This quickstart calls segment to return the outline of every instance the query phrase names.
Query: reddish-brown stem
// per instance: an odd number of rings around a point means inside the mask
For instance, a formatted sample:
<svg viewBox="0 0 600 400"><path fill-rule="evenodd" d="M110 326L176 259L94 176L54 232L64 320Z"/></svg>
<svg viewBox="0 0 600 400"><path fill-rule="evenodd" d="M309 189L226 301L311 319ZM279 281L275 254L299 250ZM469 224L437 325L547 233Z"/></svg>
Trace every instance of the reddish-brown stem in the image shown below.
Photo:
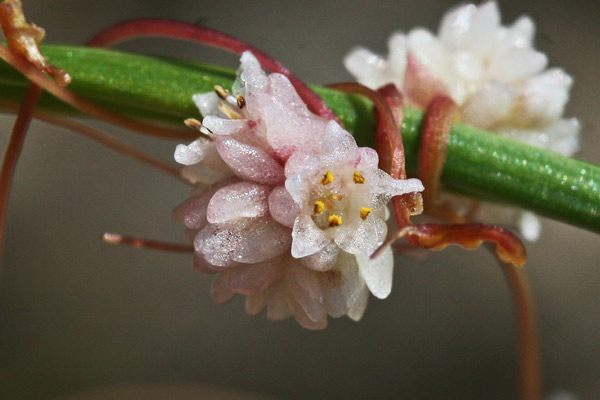
<svg viewBox="0 0 600 400"><path fill-rule="evenodd" d="M82 112L121 127L144 134L167 138L179 138L192 139L198 136L187 130L170 129L149 124L115 114L81 97L64 87L60 87L53 81L37 69L23 58L12 53L9 49L0 44L0 57L16 69L25 75L29 80L76 109Z"/></svg>
<svg viewBox="0 0 600 400"><path fill-rule="evenodd" d="M189 245L180 244L154 240L112 233L104 233L102 239L106 242L112 244L120 244L132 246L134 247L174 252L193 253L194 251L193 247Z"/></svg>
<svg viewBox="0 0 600 400"><path fill-rule="evenodd" d="M82 135L116 152L132 158L141 162L182 181L189 184L189 182L181 176L179 169L176 168L163 161L150 156L118 140L87 125L69 119L38 111L34 111L33 115L36 119L58 126L62 126L74 132ZM17 110L18 106L0 99L0 106L8 110Z"/></svg>
<svg viewBox="0 0 600 400"><path fill-rule="evenodd" d="M539 347L534 306L528 282L523 272L510 265L501 263L504 275L507 282L510 287L516 312L516 326L518 334L518 354L519 400L539 400L541 397L541 377Z"/></svg>
<svg viewBox="0 0 600 400"><path fill-rule="evenodd" d="M285 75L290 81L311 111L329 120L336 120L341 126L341 122L320 97L284 66L266 53L233 37L208 28L189 23L172 20L147 18L122 22L103 31L91 38L86 44L93 46L107 46L122 41L138 37L149 36L160 36L194 41L226 50L240 55L245 51L251 51L265 69Z"/></svg>
<svg viewBox="0 0 600 400"><path fill-rule="evenodd" d="M116 152L132 158L152 167L166 174L189 184L187 180L182 177L178 168L174 167L163 161L150 156L120 141L89 126L72 120L42 113L35 113L35 117L41 120L49 123L67 128L88 138Z"/></svg>
<svg viewBox="0 0 600 400"><path fill-rule="evenodd" d="M425 187L423 198L426 207L435 207L440 188L440 181L447 154L447 147L454 116L456 109L456 105L452 99L446 96L437 96L431 102L428 107L423 123L421 145L419 149L419 166L418 175Z"/></svg>
<svg viewBox="0 0 600 400"><path fill-rule="evenodd" d="M0 259L2 253L3 241L6 219L6 214L13 178L17 163L32 116L34 108L41 94L41 89L33 83L30 85L23 103L19 109L15 123L6 150L0 173ZM0 273L1 271L1 262L0 264Z"/></svg>

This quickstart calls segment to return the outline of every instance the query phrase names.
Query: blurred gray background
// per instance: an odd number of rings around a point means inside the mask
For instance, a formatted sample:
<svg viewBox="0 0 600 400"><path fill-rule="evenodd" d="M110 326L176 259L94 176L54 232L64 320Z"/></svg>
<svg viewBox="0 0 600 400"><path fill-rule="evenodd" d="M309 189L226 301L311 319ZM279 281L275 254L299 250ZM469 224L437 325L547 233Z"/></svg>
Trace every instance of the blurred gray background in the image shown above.
<svg viewBox="0 0 600 400"><path fill-rule="evenodd" d="M397 258L393 294L383 302L372 298L363 320L356 324L348 319L331 320L325 332L304 331L292 320L271 324L264 315L252 318L245 315L241 298L219 307L209 296L210 277L199 275L191 268L191 256L108 246L98 239L103 232L110 231L183 242L183 228L169 221L170 210L187 196L187 186L61 129L34 122L18 168L10 204L0 289L0 399L45 399L94 392L98 398L116 398L118 392L131 394L143 386L148 398L224 398L224 392L282 398L515 399L515 334L510 300L504 278L487 251L466 251L452 248L419 262ZM452 0L313 2L251 1L54 0L25 2L27 17L47 29L47 42L81 44L94 32L127 18L150 16L198 22L238 37L272 54L307 82L326 83L351 79L340 62L348 50L358 43L384 53L390 32L419 25L434 29ZM600 399L600 249L597 235L544 219L542 240L528 246L529 260L526 269L536 298L542 346L544 393L565 389L584 399ZM500 1L503 22L509 23L522 14L532 15L537 23L537 46L548 54L552 65L562 66L576 78L567 114L581 119L583 146L577 157L599 164L600 17L596 0L513 1ZM237 57L198 45L148 38L123 45L123 49L237 66ZM143 138L100 124L95 124L154 155L170 161L175 143ZM4 149L14 116L0 116L0 148Z"/></svg>

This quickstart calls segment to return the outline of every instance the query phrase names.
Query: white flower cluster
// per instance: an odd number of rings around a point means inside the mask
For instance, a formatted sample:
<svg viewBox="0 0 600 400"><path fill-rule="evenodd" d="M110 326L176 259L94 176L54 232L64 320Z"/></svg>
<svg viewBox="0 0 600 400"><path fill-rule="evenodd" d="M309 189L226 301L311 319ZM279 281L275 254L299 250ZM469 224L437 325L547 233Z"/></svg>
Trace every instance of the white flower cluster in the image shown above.
<svg viewBox="0 0 600 400"><path fill-rule="evenodd" d="M176 161L185 165L183 175L197 184L189 198L174 211L174 218L186 225L193 237L196 267L203 272L218 274L213 285L213 297L220 303L237 294L245 295L247 313L256 314L266 307L268 316L276 320L294 316L302 326L312 329L325 328L328 315L334 317L346 315L355 320L360 319L366 306L369 290L378 298L386 298L391 291L393 258L389 248L373 261L368 258L383 242L387 233L386 204L393 196L424 190L418 179L396 180L378 168L378 154L370 148L358 148L353 137L334 121L328 121L310 112L286 77L280 74L265 75L254 55L246 51L243 55L233 95L219 88L220 97L213 93L197 95L194 99L204 117L201 130L207 135L188 145L178 145L175 154Z"/></svg>
<svg viewBox="0 0 600 400"><path fill-rule="evenodd" d="M572 78L559 68L546 69L548 61L546 55L533 49L534 23L529 17L522 17L509 26L503 26L497 4L491 1L478 6L472 4L462 5L444 14L437 36L423 28L415 28L406 34L399 32L393 34L389 40L389 56L383 57L363 48L355 48L344 59L345 67L364 85L375 88L391 82L404 91L409 105L425 108L435 95L448 95L458 104L462 122L530 144L566 155L572 155L579 147L579 124L577 120L563 118L564 107L568 101ZM522 233L528 240L535 240L539 234L539 221L528 212L521 220Z"/></svg>

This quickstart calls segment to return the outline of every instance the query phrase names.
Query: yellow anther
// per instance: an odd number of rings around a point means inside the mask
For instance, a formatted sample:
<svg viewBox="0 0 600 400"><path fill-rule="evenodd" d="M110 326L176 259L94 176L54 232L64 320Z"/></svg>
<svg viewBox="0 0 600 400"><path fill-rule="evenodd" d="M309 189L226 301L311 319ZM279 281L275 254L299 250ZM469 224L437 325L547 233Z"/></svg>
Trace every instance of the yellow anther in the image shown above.
<svg viewBox="0 0 600 400"><path fill-rule="evenodd" d="M334 227L342 225L342 218L339 216L335 214L331 214L333 215L330 215L328 220L329 222L329 227Z"/></svg>
<svg viewBox="0 0 600 400"><path fill-rule="evenodd" d="M359 184L364 184L365 180L365 179L360 172L356 171L355 173L354 171L353 177L354 183Z"/></svg>
<svg viewBox="0 0 600 400"><path fill-rule="evenodd" d="M372 212L372 209L367 207L362 207L360 210L360 217L364 220L366 219L368 215Z"/></svg>
<svg viewBox="0 0 600 400"><path fill-rule="evenodd" d="M227 90L225 90L222 86L218 85L215 85L214 88L215 93L223 100L225 100L229 94Z"/></svg>
<svg viewBox="0 0 600 400"><path fill-rule="evenodd" d="M316 201L314 204L313 214L318 214L322 213L325 207L325 204L321 201Z"/></svg>
<svg viewBox="0 0 600 400"><path fill-rule="evenodd" d="M227 104L221 101L218 103L218 107L220 111L227 115L228 118L233 119L242 119L242 116L234 110Z"/></svg>
<svg viewBox="0 0 600 400"><path fill-rule="evenodd" d="M241 109L245 107L246 103L246 102L245 98L241 95L238 95L236 99L238 107Z"/></svg>
<svg viewBox="0 0 600 400"><path fill-rule="evenodd" d="M332 182L333 182L334 178L334 177L331 171L329 170L327 170L324 175L323 179L319 182L323 185L327 185Z"/></svg>

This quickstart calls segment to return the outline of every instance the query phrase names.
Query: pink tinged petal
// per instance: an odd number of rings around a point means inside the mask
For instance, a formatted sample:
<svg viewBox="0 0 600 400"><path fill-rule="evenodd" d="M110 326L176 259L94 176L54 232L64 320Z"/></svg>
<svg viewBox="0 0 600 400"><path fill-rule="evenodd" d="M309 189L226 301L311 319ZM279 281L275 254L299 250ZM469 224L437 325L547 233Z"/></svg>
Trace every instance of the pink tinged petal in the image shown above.
<svg viewBox="0 0 600 400"><path fill-rule="evenodd" d="M497 5L494 1L490 1L479 6L472 18L469 31L465 34L463 43L468 49L481 57L485 57L491 54L494 50L495 36L500 27L500 13Z"/></svg>
<svg viewBox="0 0 600 400"><path fill-rule="evenodd" d="M257 315L259 313L267 306L268 301L268 297L266 293L259 293L252 296L247 296L245 302L245 309L247 314L251 316Z"/></svg>
<svg viewBox="0 0 600 400"><path fill-rule="evenodd" d="M369 296L369 292L368 287L364 286L359 296L356 300L350 307L348 313L347 312L348 317L355 321L359 321L362 317L366 308L368 302Z"/></svg>
<svg viewBox="0 0 600 400"><path fill-rule="evenodd" d="M249 129L247 121L243 119L234 119L222 118L212 115L208 115L203 119L202 124L206 128L215 135L231 135L238 134L249 131Z"/></svg>
<svg viewBox="0 0 600 400"><path fill-rule="evenodd" d="M360 147L359 152L360 156L358 164L355 168L359 171L369 170L374 169L378 169L379 160L378 153L374 149L367 147Z"/></svg>
<svg viewBox="0 0 600 400"><path fill-rule="evenodd" d="M195 164L203 160L214 146L214 142L208 138L202 137L192 142L186 146L181 144L177 145L174 156L176 162L185 165L190 165Z"/></svg>
<svg viewBox="0 0 600 400"><path fill-rule="evenodd" d="M490 64L488 72L491 78L495 79L501 82L518 82L530 78L544 70L548 62L547 56L543 53L530 49L512 49L502 55L493 59Z"/></svg>
<svg viewBox="0 0 600 400"><path fill-rule="evenodd" d="M333 317L337 318L348 313L350 306L356 303L365 287L364 281L360 275L355 256L342 252L340 255L339 260L335 268L320 275L325 299L325 305L327 313Z"/></svg>
<svg viewBox="0 0 600 400"><path fill-rule="evenodd" d="M172 214L173 221L183 222L187 228L194 229L202 229L207 223L206 214L208 204L215 193L222 187L235 181L235 178L221 180L221 181L206 188L198 184L192 193L191 197L175 208Z"/></svg>
<svg viewBox="0 0 600 400"><path fill-rule="evenodd" d="M222 117L226 117L220 110L218 106L219 101L221 101L214 91L206 93L192 95L192 99L199 111L203 116L213 115L217 115Z"/></svg>
<svg viewBox="0 0 600 400"><path fill-rule="evenodd" d="M216 273L222 271L222 269L217 267L218 268L216 268L208 263L201 257L194 255L193 262L193 266L195 270L201 273L206 274L211 274Z"/></svg>
<svg viewBox="0 0 600 400"><path fill-rule="evenodd" d="M292 228L300 210L299 206L294 201L284 186L279 186L272 190L268 198L268 207L270 215L274 220L287 227Z"/></svg>
<svg viewBox="0 0 600 400"><path fill-rule="evenodd" d="M438 35L443 44L449 48L453 49L459 46L464 36L468 31L471 25L472 18L477 8L472 4L459 6L445 13L443 17L438 31Z"/></svg>
<svg viewBox="0 0 600 400"><path fill-rule="evenodd" d="M274 321L278 321L286 319L294 314L289 304L287 291L284 285L280 285L274 289L273 293L270 298L267 307L267 318Z"/></svg>
<svg viewBox="0 0 600 400"><path fill-rule="evenodd" d="M334 243L330 243L319 251L311 255L301 258L300 260L304 266L316 271L326 271L331 269L335 266L338 259L339 247Z"/></svg>
<svg viewBox="0 0 600 400"><path fill-rule="evenodd" d="M327 126L326 133L321 145L321 153L320 162L323 167L332 167L342 165L350 165L354 167L357 165L360 158L360 153L353 136L342 128L334 121L330 121Z"/></svg>
<svg viewBox="0 0 600 400"><path fill-rule="evenodd" d="M207 220L211 223L220 223L237 218L243 218L260 217L268 215L268 197L270 190L267 186L246 182L239 182L222 188L217 191L211 199L207 209Z"/></svg>
<svg viewBox="0 0 600 400"><path fill-rule="evenodd" d="M291 253L294 258L302 258L313 254L324 248L328 244L330 243L330 239L316 226L309 215L300 215L295 221L292 232L292 242Z"/></svg>
<svg viewBox="0 0 600 400"><path fill-rule="evenodd" d="M280 74L275 73L268 76L270 83L269 92L258 93L254 98L247 99L253 108L253 113L259 113L266 128L266 138L279 160L286 160L295 152L301 150L315 151L318 147L325 132L326 120L310 112L287 78Z"/></svg>
<svg viewBox="0 0 600 400"><path fill-rule="evenodd" d="M228 138L216 138L216 144L217 148L222 158L236 175L241 179L267 185L278 185L283 184L285 178L283 172L283 167L272 157L263 150L259 148L242 143L234 139Z"/></svg>
<svg viewBox="0 0 600 400"><path fill-rule="evenodd" d="M229 271L224 272L220 273L216 276L211 285L211 294L214 300L219 304L224 304L235 296L235 292L234 292L227 286L227 282L229 278Z"/></svg>
<svg viewBox="0 0 600 400"><path fill-rule="evenodd" d="M238 262L251 264L261 262L276 257L289 249L291 244L292 239L290 229L279 224L269 217L264 218L257 218L251 222L249 228L245 230L243 238L235 249L233 259Z"/></svg>
<svg viewBox="0 0 600 400"><path fill-rule="evenodd" d="M387 233L387 224L378 216L370 213L365 220L357 218L348 223L338 227L334 240L337 245L343 250L351 254L362 255L367 257L371 255L383 242Z"/></svg>
<svg viewBox="0 0 600 400"><path fill-rule="evenodd" d="M309 153L302 151L298 151L288 158L285 164L285 176L288 178L295 175L304 175L311 174L315 172L320 169L320 164L319 160L313 153Z"/></svg>
<svg viewBox="0 0 600 400"><path fill-rule="evenodd" d="M231 289L237 293L249 296L264 292L283 276L283 267L281 257L277 258L260 263L247 265L243 265L231 270L228 285Z"/></svg>
<svg viewBox="0 0 600 400"><path fill-rule="evenodd" d="M463 106L463 116L465 123L469 123L482 129L489 129L506 117L512 109L514 97L514 90L508 85L496 82L488 82L470 97L469 101Z"/></svg>
<svg viewBox="0 0 600 400"><path fill-rule="evenodd" d="M423 108L427 107L434 97L444 95L448 95L448 91L444 83L428 68L424 65L413 55L410 52L407 57L407 68L404 80L404 90L409 100L413 103Z"/></svg>
<svg viewBox="0 0 600 400"><path fill-rule="evenodd" d="M197 235L194 241L195 254L204 256L205 261L215 266L222 267L229 267L238 265L234 258L236 250L244 240L244 235L251 224L249 220L240 220L232 223L216 224L210 224L203 228Z"/></svg>
<svg viewBox="0 0 600 400"><path fill-rule="evenodd" d="M371 260L367 257L361 256L356 256L361 274L368 288L375 297L382 299L386 298L391 293L393 270L393 255L391 250L388 246L376 259Z"/></svg>
<svg viewBox="0 0 600 400"><path fill-rule="evenodd" d="M290 262L286 271L286 280L291 294L298 303L308 318L313 322L317 322L326 317L323 294L319 279L320 274L305 267L298 262Z"/></svg>

